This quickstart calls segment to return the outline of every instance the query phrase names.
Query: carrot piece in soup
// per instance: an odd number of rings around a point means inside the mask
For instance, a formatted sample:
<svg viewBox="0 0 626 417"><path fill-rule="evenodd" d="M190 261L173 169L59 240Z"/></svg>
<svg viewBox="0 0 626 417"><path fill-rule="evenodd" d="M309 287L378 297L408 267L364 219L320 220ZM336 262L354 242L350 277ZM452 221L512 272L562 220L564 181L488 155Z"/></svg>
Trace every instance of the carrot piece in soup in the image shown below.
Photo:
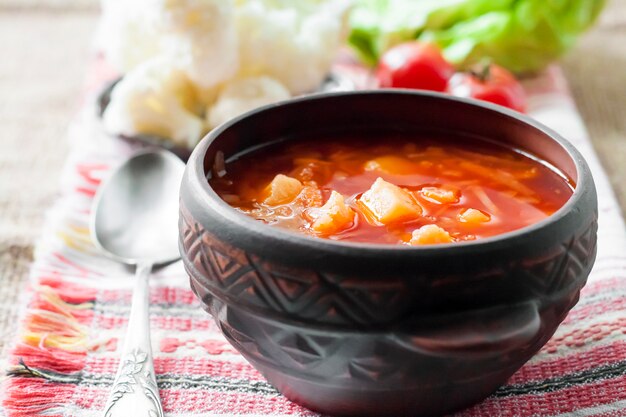
<svg viewBox="0 0 626 417"><path fill-rule="evenodd" d="M453 190L436 187L423 187L419 192L427 199L436 203L443 204L453 204L459 202L459 197L458 193Z"/></svg>
<svg viewBox="0 0 626 417"><path fill-rule="evenodd" d="M313 230L323 234L331 234L347 228L352 225L354 221L355 213L350 207L346 205L343 195L333 190L329 199L323 206L317 209L310 210L309 215L315 219L311 226Z"/></svg>
<svg viewBox="0 0 626 417"><path fill-rule="evenodd" d="M386 181L379 177L372 185L369 190L363 193L359 201L366 209L370 211L377 221L383 224L388 224L418 218L422 213L422 208L417 204L408 191Z"/></svg>
<svg viewBox="0 0 626 417"><path fill-rule="evenodd" d="M302 191L303 187L302 183L297 179L281 174L277 174L267 188L269 195L265 198L264 203L270 205L278 205L288 203L294 200L297 195Z"/></svg>
<svg viewBox="0 0 626 417"><path fill-rule="evenodd" d="M378 171L394 175L405 175L414 174L416 171L416 165L409 160L399 157L390 155L380 157L367 161L364 165L364 169L367 171Z"/></svg>
<svg viewBox="0 0 626 417"><path fill-rule="evenodd" d="M480 210L472 208L469 208L459 213L458 218L460 222L469 225L479 225L483 223L489 222L492 218L487 214Z"/></svg>
<svg viewBox="0 0 626 417"><path fill-rule="evenodd" d="M444 229L438 226L433 224L429 224L421 227L413 231L412 236L410 243L412 245L435 244L450 243L454 241L451 235Z"/></svg>

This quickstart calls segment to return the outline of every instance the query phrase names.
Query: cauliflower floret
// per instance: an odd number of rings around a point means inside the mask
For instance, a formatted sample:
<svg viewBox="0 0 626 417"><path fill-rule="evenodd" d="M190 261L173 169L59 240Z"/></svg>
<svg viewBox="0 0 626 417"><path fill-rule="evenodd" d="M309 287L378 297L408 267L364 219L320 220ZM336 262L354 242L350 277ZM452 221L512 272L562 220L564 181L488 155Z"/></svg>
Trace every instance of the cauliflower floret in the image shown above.
<svg viewBox="0 0 626 417"><path fill-rule="evenodd" d="M150 0L135 0L131 1L119 0L101 0L102 12L97 35L97 43L104 53L109 64L122 74L130 71L139 65L161 53L161 33L158 27L156 17L149 5Z"/></svg>
<svg viewBox="0 0 626 417"><path fill-rule="evenodd" d="M190 79L201 88L213 87L237 73L239 63L234 11L234 0L103 0L103 16L98 38L107 59L119 72L126 73L146 61L157 56L167 57L172 63L185 72Z"/></svg>
<svg viewBox="0 0 626 417"><path fill-rule="evenodd" d="M202 88L212 87L230 78L237 72L239 64L237 42L237 33L235 25L234 4L233 0L152 0L156 11L159 15L162 30L167 34L162 41L165 54L182 69L195 84Z"/></svg>
<svg viewBox="0 0 626 417"><path fill-rule="evenodd" d="M292 92L298 94L315 90L328 72L335 55L345 36L349 0L169 0L103 0L104 14L100 39L107 58L125 76L112 93L111 102L104 115L105 127L113 133L132 134L142 133L162 136L180 144L195 145L206 128L198 117L208 106L207 121L213 127L252 108L289 98Z"/></svg>
<svg viewBox="0 0 626 417"><path fill-rule="evenodd" d="M240 76L268 75L279 80L295 95L311 92L317 89L327 74L338 50L345 38L347 23L347 18L350 2L346 0L237 0L235 15L239 40L240 62Z"/></svg>
<svg viewBox="0 0 626 417"><path fill-rule="evenodd" d="M150 134L170 139L176 143L191 148L195 146L205 131L205 125L203 119L196 114L198 104L193 86L183 73L160 59L155 59L140 66L127 74L114 88L111 95L111 101L103 115L103 121L106 129L109 133L130 135L141 134Z"/></svg>
<svg viewBox="0 0 626 417"><path fill-rule="evenodd" d="M209 126L213 128L245 112L261 106L282 100L288 99L290 96L289 91L279 82L269 77L262 76L236 79L226 84L219 94L215 103L207 113Z"/></svg>

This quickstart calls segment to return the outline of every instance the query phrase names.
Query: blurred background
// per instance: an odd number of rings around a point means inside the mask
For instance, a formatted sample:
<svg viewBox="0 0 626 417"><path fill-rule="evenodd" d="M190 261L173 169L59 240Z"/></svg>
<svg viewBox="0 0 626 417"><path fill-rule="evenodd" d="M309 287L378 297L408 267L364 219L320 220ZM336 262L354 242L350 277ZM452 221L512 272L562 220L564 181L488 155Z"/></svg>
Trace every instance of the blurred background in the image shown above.
<svg viewBox="0 0 626 417"><path fill-rule="evenodd" d="M4 283L0 287L0 300L14 299L20 286L14 284L22 279L32 258L32 244L40 234L46 208L52 204L57 192L60 172L68 151L66 132L69 123L80 105L85 76L94 57L93 38L99 18L99 3L93 0L0 0L0 125L2 129L0 136L0 274ZM626 0L610 0L594 28L581 36L576 45L561 61L575 100L589 131L595 147L610 177L623 211L626 207ZM0 302L0 329L6 329L14 319L14 312L6 311Z"/></svg>

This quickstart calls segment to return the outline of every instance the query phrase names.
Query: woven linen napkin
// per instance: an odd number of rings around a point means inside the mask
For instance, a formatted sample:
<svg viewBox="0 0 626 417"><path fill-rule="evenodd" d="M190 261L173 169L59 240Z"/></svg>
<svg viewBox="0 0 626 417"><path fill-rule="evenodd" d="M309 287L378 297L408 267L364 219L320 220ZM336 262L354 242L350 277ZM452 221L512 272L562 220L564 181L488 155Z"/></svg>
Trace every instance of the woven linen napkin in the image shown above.
<svg viewBox="0 0 626 417"><path fill-rule="evenodd" d="M53 207L48 208L47 223L37 247L28 290L24 297L21 326L13 345L7 377L3 383L1 414L7 417L57 416L72 417L100 416L115 376L128 314L133 273L98 254L91 242L88 227L92 199L101 180L111 168L132 154L132 146L104 134L95 109L93 93L72 125L69 134L73 149L68 159L62 179L62 195ZM626 233L617 203L606 177L595 155L559 68L553 66L539 76L524 83L530 99L529 114L565 136L585 155L593 172L599 195L599 241L597 262L579 302L546 346L503 386L484 402L454 415L458 417L537 416L626 416ZM202 310L188 286L188 280L180 262L155 272L151 285L151 326L156 375L166 416L314 416L319 415L285 399L227 343L209 315ZM110 74L103 65L96 65L92 74L91 93L101 88Z"/></svg>

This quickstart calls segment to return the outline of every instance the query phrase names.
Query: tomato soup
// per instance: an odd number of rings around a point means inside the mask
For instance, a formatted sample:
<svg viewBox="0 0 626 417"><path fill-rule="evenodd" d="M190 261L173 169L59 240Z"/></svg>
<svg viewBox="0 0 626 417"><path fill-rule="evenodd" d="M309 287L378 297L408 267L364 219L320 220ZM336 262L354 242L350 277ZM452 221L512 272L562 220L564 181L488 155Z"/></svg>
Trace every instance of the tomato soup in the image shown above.
<svg viewBox="0 0 626 417"><path fill-rule="evenodd" d="M497 235L533 224L551 215L568 200L574 189L574 182L549 165L523 152L491 142L472 138L398 134L375 134L334 137L311 137L296 142L283 141L241 154L233 160L214 168L209 177L210 184L223 200L246 215L271 225L318 237L344 241L415 245L461 242Z"/></svg>

